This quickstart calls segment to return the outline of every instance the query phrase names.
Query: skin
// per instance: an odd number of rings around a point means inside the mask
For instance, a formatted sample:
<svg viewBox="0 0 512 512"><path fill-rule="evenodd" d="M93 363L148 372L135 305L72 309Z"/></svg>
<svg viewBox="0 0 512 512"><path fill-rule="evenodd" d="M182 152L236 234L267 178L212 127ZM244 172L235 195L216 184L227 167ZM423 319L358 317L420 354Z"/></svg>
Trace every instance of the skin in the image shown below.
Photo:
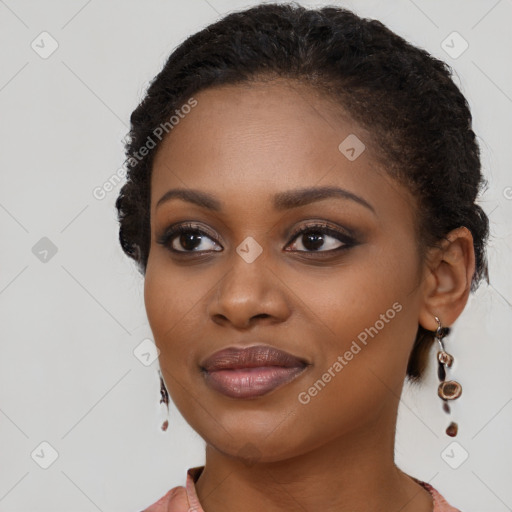
<svg viewBox="0 0 512 512"><path fill-rule="evenodd" d="M394 446L397 411L410 353L419 323L429 330L436 330L435 315L448 327L458 318L467 301L475 262L471 234L465 227L452 231L438 248L430 249L425 258L420 257L415 223L417 203L408 190L389 177L379 163L371 136L327 98L302 85L281 79L269 83L211 88L194 95L199 104L170 132L155 156L151 187L151 243L144 288L147 316L160 353L160 364L171 398L189 424L206 442L206 466L196 485L199 499L206 512L311 510L433 512L431 495L394 464ZM198 363L218 350L231 346L245 347L262 343L272 345L307 360L310 366L294 380L264 396L244 400L223 396L206 385ZM299 403L298 394L308 390L366 328L372 326L397 302L403 307L344 367L308 404ZM330 185L348 190L367 201L374 211L353 200L336 197L281 211L273 209L272 198L277 192ZM342 232L348 227L357 232L356 244L324 258L323 253L345 243L326 233L316 252L303 234L291 239L292 229L305 227L321 219ZM207 233L191 251L175 255L157 240L171 224L188 220ZM172 188L196 189L213 195L223 206L218 212L175 198L156 207L158 200ZM364 142L367 148L354 162L347 159L337 147L351 133ZM235 250L250 235L261 246L262 254L249 264ZM178 250L187 251L180 243L179 233L172 243Z"/></svg>

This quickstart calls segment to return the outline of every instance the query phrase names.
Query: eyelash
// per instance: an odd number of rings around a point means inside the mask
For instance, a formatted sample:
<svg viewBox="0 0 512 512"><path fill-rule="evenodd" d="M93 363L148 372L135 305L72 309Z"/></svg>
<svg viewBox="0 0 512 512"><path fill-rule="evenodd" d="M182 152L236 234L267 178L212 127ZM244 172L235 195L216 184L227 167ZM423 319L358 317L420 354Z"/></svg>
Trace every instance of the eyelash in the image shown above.
<svg viewBox="0 0 512 512"><path fill-rule="evenodd" d="M314 251L303 250L291 251L306 254L326 254L331 255L334 253L344 251L358 244L354 237L331 227L325 223L315 223L294 230L287 245L297 239L300 235L311 232L315 232L328 235L343 243L343 245L334 249ZM172 241L178 235L186 234L205 235L216 243L213 236L209 233L192 224L186 223L170 228L156 241L165 247L174 254L197 254L215 252L221 252L213 250L204 251L188 250L177 250L172 248Z"/></svg>

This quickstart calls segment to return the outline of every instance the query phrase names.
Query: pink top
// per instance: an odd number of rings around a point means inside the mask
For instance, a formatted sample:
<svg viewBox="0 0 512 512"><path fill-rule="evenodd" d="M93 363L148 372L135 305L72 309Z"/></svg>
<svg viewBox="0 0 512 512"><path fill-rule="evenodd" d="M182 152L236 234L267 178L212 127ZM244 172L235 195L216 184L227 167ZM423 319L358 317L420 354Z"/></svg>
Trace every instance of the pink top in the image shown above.
<svg viewBox="0 0 512 512"><path fill-rule="evenodd" d="M205 466L199 466L191 468L187 471L186 487L180 486L175 487L170 490L160 499L142 512L204 512L199 502L195 488L195 484ZM453 507L441 496L437 490L427 483L412 477L410 477L425 488L432 496L434 505L433 512L460 512L460 510Z"/></svg>

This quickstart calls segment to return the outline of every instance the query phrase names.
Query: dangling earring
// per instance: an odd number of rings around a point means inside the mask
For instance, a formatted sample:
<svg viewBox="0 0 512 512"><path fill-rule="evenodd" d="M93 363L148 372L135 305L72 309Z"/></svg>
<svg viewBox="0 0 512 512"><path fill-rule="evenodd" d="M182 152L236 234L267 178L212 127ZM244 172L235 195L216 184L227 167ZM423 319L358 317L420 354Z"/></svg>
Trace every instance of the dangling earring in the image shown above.
<svg viewBox="0 0 512 512"><path fill-rule="evenodd" d="M160 392L161 398L159 403L161 404L164 403L167 409L167 417L169 414L169 396L161 373L159 369L160 381ZM167 418L163 423L161 427L162 431L166 431L169 423Z"/></svg>
<svg viewBox="0 0 512 512"><path fill-rule="evenodd" d="M438 375L440 382L438 389L438 396L444 401L443 406L443 410L448 414L450 414L450 407L447 401L457 399L462 394L462 389L461 384L453 380L446 381L446 368L450 368L452 365L454 360L453 356L445 351L444 345L442 339L445 335L449 333L449 328L443 328L441 322L437 316L435 318L438 324L435 334L435 338L439 344L441 350L437 352L438 370ZM458 424L452 421L446 429L446 433L448 436L455 437L458 431Z"/></svg>

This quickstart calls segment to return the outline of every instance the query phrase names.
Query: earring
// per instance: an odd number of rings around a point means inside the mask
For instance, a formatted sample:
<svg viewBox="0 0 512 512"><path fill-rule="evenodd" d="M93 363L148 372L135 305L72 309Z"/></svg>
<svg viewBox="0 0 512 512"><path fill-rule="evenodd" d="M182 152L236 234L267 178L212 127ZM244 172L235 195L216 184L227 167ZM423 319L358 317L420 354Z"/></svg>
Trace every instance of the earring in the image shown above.
<svg viewBox="0 0 512 512"><path fill-rule="evenodd" d="M159 369L160 381L160 392L161 398L159 403L162 404L163 402L166 406L167 410L167 417L169 413L169 395L162 376L160 371ZM169 423L167 419L162 423L161 430L166 431Z"/></svg>
<svg viewBox="0 0 512 512"><path fill-rule="evenodd" d="M462 386L457 382L453 380L446 381L446 368L451 368L454 360L453 356L445 351L444 345L442 340L444 336L448 334L450 330L449 328L443 328L441 322L437 316L435 318L438 324L435 334L435 338L440 346L440 351L437 352L438 370L438 376L440 383L438 387L438 396L444 401L443 406L443 410L449 415L451 411L447 400L453 400L459 398L462 392ZM455 437L458 431L458 424L452 421L446 429L446 433L448 436Z"/></svg>

